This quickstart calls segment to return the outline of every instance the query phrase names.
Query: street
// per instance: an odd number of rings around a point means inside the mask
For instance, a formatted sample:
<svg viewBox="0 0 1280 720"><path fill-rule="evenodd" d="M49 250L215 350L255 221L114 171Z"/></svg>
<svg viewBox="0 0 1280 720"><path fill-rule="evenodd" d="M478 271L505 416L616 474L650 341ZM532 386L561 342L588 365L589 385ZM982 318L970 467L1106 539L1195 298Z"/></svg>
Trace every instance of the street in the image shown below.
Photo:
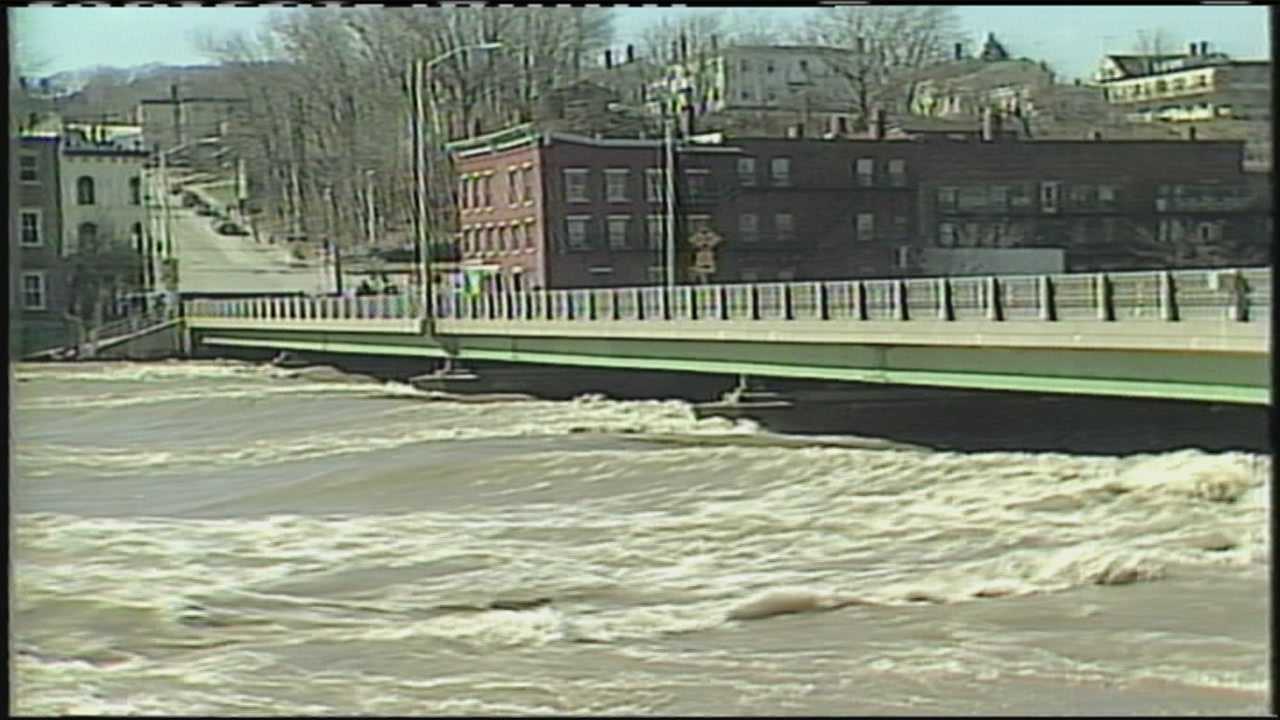
<svg viewBox="0 0 1280 720"><path fill-rule="evenodd" d="M334 281L325 274L326 268L323 263L312 261L303 262L292 259L286 246L255 242L252 236L221 235L214 230L214 218L197 214L194 208L181 207L180 195L168 195L169 225L175 254L178 259L179 289L182 294L317 292L332 291ZM153 187L152 235L156 238L166 237L161 225L165 216L158 201L161 187Z"/></svg>

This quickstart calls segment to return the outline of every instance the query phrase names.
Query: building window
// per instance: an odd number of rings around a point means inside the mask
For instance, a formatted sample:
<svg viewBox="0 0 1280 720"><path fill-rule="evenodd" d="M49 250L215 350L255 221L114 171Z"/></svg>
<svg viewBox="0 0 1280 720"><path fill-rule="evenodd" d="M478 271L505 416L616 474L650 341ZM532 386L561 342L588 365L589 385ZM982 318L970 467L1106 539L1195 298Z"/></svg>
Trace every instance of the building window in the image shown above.
<svg viewBox="0 0 1280 720"><path fill-rule="evenodd" d="M745 73L750 71L750 66L748 60L742 59L739 66L740 67L740 71Z"/></svg>
<svg viewBox="0 0 1280 720"><path fill-rule="evenodd" d="M1040 196L1042 213L1057 213L1059 204L1060 186L1060 182L1041 182L1040 186L1041 192Z"/></svg>
<svg viewBox="0 0 1280 720"><path fill-rule="evenodd" d="M78 228L77 244L80 249L91 248L96 245L97 239L97 225L93 223L82 223Z"/></svg>
<svg viewBox="0 0 1280 720"><path fill-rule="evenodd" d="M958 242L957 231L957 226L952 223L938 223L938 244L944 247L952 247L956 246Z"/></svg>
<svg viewBox="0 0 1280 720"><path fill-rule="evenodd" d="M35 272L23 272L22 277L22 294L23 308L27 310L46 310L45 273L41 271Z"/></svg>
<svg viewBox="0 0 1280 720"><path fill-rule="evenodd" d="M808 65L807 60L799 60L799 68L801 72L808 72Z"/></svg>
<svg viewBox="0 0 1280 720"><path fill-rule="evenodd" d="M686 170L686 191L690 199L704 199L708 197L710 192L709 170L696 168Z"/></svg>
<svg viewBox="0 0 1280 720"><path fill-rule="evenodd" d="M483 192L484 208L493 208L493 174L488 174L483 177Z"/></svg>
<svg viewBox="0 0 1280 720"><path fill-rule="evenodd" d="M771 177L772 184L785 187L791 185L791 165L790 158L784 157L772 158L770 163Z"/></svg>
<svg viewBox="0 0 1280 720"><path fill-rule="evenodd" d="M1008 186L1008 203L1010 208L1029 208L1031 205L1031 196L1025 183L1021 183Z"/></svg>
<svg viewBox="0 0 1280 720"><path fill-rule="evenodd" d="M891 186L896 187L905 187L907 184L906 179L905 160L901 159L890 159L888 162L888 171Z"/></svg>
<svg viewBox="0 0 1280 720"><path fill-rule="evenodd" d="M1100 206L1104 209L1115 209L1117 202L1117 187L1113 185L1098 185L1098 201Z"/></svg>
<svg viewBox="0 0 1280 720"><path fill-rule="evenodd" d="M566 219L567 239L569 249L574 250L583 250L588 249L589 245L588 236L588 228L590 220L590 216L571 216Z"/></svg>
<svg viewBox="0 0 1280 720"><path fill-rule="evenodd" d="M990 187L989 194L990 207L997 210L1003 210L1007 208L1008 202L1008 186L995 185Z"/></svg>
<svg viewBox="0 0 1280 720"><path fill-rule="evenodd" d="M92 178L87 176L82 176L77 181L77 202L81 205L93 205L95 202L94 182Z"/></svg>
<svg viewBox="0 0 1280 720"><path fill-rule="evenodd" d="M856 179L858 187L869 187L873 185L874 177L874 158L860 158L856 161L855 170Z"/></svg>
<svg viewBox="0 0 1280 720"><path fill-rule="evenodd" d="M757 242L759 238L758 229L758 222L759 216L754 213L744 213L739 216L739 237L741 241L751 243Z"/></svg>
<svg viewBox="0 0 1280 720"><path fill-rule="evenodd" d="M777 213L775 216L775 223L776 239L780 242L786 242L794 239L794 216L790 213Z"/></svg>
<svg viewBox="0 0 1280 720"><path fill-rule="evenodd" d="M525 202L529 202L534 199L533 186L533 172L532 168L522 168L524 191L523 198Z"/></svg>
<svg viewBox="0 0 1280 720"><path fill-rule="evenodd" d="M627 194L630 173L628 169L608 169L605 171L606 183L606 196L608 202L628 202L628 192Z"/></svg>
<svg viewBox="0 0 1280 720"><path fill-rule="evenodd" d="M766 62L766 73L771 74L775 72L775 65L771 62Z"/></svg>
<svg viewBox="0 0 1280 720"><path fill-rule="evenodd" d="M940 187L937 191L937 205L940 210L945 210L954 211L957 206L957 188L953 187Z"/></svg>
<svg viewBox="0 0 1280 720"><path fill-rule="evenodd" d="M663 243L663 232L664 224L662 216L656 215L651 215L646 217L646 230L647 244L649 249L657 249L661 247Z"/></svg>
<svg viewBox="0 0 1280 720"><path fill-rule="evenodd" d="M143 233L142 224L136 222L132 225L131 234L135 249L139 254L143 254Z"/></svg>
<svg viewBox="0 0 1280 720"><path fill-rule="evenodd" d="M752 187L757 184L756 169L756 158L748 157L737 159L737 171L739 185L745 187Z"/></svg>
<svg viewBox="0 0 1280 720"><path fill-rule="evenodd" d="M520 194L520 184L517 177L518 170L511 168L508 172L508 205L513 206L521 201Z"/></svg>
<svg viewBox="0 0 1280 720"><path fill-rule="evenodd" d="M19 156L19 178L21 182L28 183L39 183L38 168L38 159L36 155L23 154Z"/></svg>
<svg viewBox="0 0 1280 720"><path fill-rule="evenodd" d="M467 187L467 179L464 177L459 180L458 185L458 202L460 209L464 210L468 208Z"/></svg>
<svg viewBox="0 0 1280 720"><path fill-rule="evenodd" d="M40 246L42 243L41 220L41 212L38 210L22 210L20 213L20 244L23 246Z"/></svg>
<svg viewBox="0 0 1280 720"><path fill-rule="evenodd" d="M529 235L527 226L524 224L517 224L514 229L514 241L517 249L525 248L528 247L529 241Z"/></svg>
<svg viewBox="0 0 1280 720"><path fill-rule="evenodd" d="M513 228L509 226L506 226L500 229L502 240L502 245L501 249L505 252L509 252L515 249L514 244L514 233Z"/></svg>
<svg viewBox="0 0 1280 720"><path fill-rule="evenodd" d="M664 196L663 179L664 181L664 170L659 168L650 168L646 170L646 199L650 202L658 202L662 200Z"/></svg>
<svg viewBox="0 0 1280 720"><path fill-rule="evenodd" d="M628 244L629 221L631 217L624 215L619 216L609 216L607 220L608 226L608 240L610 248L616 250L626 249Z"/></svg>
<svg viewBox="0 0 1280 720"><path fill-rule="evenodd" d="M137 177L134 177L129 180L131 204L136 205L141 205L141 179Z"/></svg>
<svg viewBox="0 0 1280 720"><path fill-rule="evenodd" d="M589 202L588 193L588 185L589 169L566 169L564 173L565 191L566 201L571 202L582 203Z"/></svg>
<svg viewBox="0 0 1280 720"><path fill-rule="evenodd" d="M856 239L861 242L866 242L874 239L874 214L870 213L858 213L856 216Z"/></svg>

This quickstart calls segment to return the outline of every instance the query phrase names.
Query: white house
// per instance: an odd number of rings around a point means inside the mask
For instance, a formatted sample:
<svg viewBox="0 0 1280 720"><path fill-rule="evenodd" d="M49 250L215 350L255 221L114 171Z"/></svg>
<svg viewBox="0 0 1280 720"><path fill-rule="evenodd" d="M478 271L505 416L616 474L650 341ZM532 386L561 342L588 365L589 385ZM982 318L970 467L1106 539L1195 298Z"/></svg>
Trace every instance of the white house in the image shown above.
<svg viewBox="0 0 1280 720"><path fill-rule="evenodd" d="M147 254L147 218L142 174L148 152L133 144L107 140L103 131L91 129L69 129L64 133L60 161L60 170L63 216L63 254L70 255L87 243L106 241L124 241L141 253Z"/></svg>

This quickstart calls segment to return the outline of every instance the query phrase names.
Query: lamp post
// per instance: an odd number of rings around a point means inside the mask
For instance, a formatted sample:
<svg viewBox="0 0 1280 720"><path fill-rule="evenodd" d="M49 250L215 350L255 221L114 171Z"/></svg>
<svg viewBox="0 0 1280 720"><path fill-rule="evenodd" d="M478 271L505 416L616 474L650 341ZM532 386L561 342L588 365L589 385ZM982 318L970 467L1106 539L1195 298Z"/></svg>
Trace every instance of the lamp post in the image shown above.
<svg viewBox="0 0 1280 720"><path fill-rule="evenodd" d="M410 68L411 92L413 111L411 118L414 143L414 161L413 166L417 199L417 245L419 249L420 295L422 318L425 332L429 329L427 325L432 315L431 306L431 251L428 232L427 154L424 129L425 117L422 94L423 82L429 78L431 68L443 61L459 53L471 50L491 50L503 47L501 42L485 42L456 47L428 61L414 60ZM434 118L434 100L432 100L432 113Z"/></svg>
<svg viewBox="0 0 1280 720"><path fill-rule="evenodd" d="M169 194L169 180L167 174L167 156L188 146L189 142L180 144L166 150L155 150L158 158L159 187L161 211L160 235L161 245L164 250L165 259L172 262L176 272L177 261L175 255L168 198ZM171 301L170 306L171 311L177 311L178 293L176 279L173 287L169 292Z"/></svg>

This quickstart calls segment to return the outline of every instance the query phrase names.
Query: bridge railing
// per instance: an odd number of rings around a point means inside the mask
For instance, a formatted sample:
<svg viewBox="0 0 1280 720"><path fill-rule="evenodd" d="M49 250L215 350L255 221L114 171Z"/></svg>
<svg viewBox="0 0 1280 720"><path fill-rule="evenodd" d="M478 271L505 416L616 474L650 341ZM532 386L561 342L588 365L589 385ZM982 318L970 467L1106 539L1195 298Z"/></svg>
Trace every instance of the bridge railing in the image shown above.
<svg viewBox="0 0 1280 720"><path fill-rule="evenodd" d="M1268 323L1271 311L1270 268L1225 269L942 278L884 279L647 287L595 288L484 293L442 292L433 297L433 317L484 322L592 321L819 320L864 321L1048 321L1155 322L1214 320ZM409 320L422 316L416 295L387 295L350 298L285 297L187 301L183 311L188 318L240 319L250 323Z"/></svg>

